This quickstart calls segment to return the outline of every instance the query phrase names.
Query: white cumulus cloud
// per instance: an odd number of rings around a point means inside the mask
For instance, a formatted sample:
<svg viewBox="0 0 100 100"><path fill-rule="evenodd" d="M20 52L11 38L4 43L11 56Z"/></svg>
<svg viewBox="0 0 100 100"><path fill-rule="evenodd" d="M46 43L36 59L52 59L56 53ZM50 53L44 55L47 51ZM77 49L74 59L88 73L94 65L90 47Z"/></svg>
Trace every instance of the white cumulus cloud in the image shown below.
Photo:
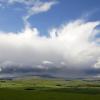
<svg viewBox="0 0 100 100"><path fill-rule="evenodd" d="M60 28L55 28L50 31L50 37L42 36L44 37L39 36L39 30L35 28L26 27L22 32L18 33L10 33L0 32L0 66L1 70L5 64L7 68L7 62L11 62L10 65L12 64L12 69L15 62L16 67L20 65L22 67L26 66L34 68L44 68L42 69L48 68L48 71L51 67L53 69L57 68L64 69L65 70L61 70L65 72L70 69L70 71L75 69L79 70L83 70L87 69L96 68L92 65L98 65L97 61L100 57L100 47L97 43L96 39L94 40L92 39L100 30L96 29L96 26L100 25L100 23L99 21L93 22L86 22L82 20L75 20L77 21L70 22L61 26ZM60 69L59 73L60 75L60 71L61 71Z"/></svg>

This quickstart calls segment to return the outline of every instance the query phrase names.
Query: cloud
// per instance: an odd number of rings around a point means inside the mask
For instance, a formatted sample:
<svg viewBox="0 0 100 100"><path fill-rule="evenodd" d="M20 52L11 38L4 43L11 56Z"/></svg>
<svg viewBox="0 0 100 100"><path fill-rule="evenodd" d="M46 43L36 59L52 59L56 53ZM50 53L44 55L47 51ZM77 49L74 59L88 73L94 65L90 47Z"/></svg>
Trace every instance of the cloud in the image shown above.
<svg viewBox="0 0 100 100"><path fill-rule="evenodd" d="M46 64L53 64L53 62L49 61L44 61L41 63Z"/></svg>
<svg viewBox="0 0 100 100"><path fill-rule="evenodd" d="M58 3L57 1L53 0L52 0L48 2L43 2L39 1L35 2L31 7L28 7L27 11L27 15L23 17L23 19L25 23L25 25L28 24L26 25L30 25L27 20L33 15L34 15L45 12L49 11L52 7L53 6Z"/></svg>
<svg viewBox="0 0 100 100"><path fill-rule="evenodd" d="M0 0L1 3L6 3L13 4L17 2L18 3L23 3L27 5L31 5L29 4L36 2L34 1L39 1L37 0Z"/></svg>
<svg viewBox="0 0 100 100"><path fill-rule="evenodd" d="M52 7L53 6L57 4L59 2L56 0L52 0L43 2L42 0L0 0L0 7L4 8L5 7L7 6L5 5L10 6L16 4L14 3L19 3L23 5L24 5L24 7L26 11L26 16L23 17L23 20L26 26L26 24L29 25L31 24L29 22L28 24L28 19L33 15L34 15L45 12L49 11ZM19 9L17 7L16 5L16 9ZM23 10L23 7L22 8Z"/></svg>
<svg viewBox="0 0 100 100"><path fill-rule="evenodd" d="M58 1L56 0L45 1L39 0L0 0L0 7L7 7L4 5L11 6L9 5L14 5L15 3L19 3L25 6L25 9L27 14L23 18L24 23L25 25L25 29L23 29L23 31L16 33L10 33L0 32L0 73L2 74L6 74L7 75L11 73L13 75L28 74L46 74L65 77L81 77L98 75L100 71L99 69L100 65L100 38L96 36L100 35L100 29L96 27L100 26L100 21L89 22L81 19L73 21L70 22L62 25L60 27L51 29L49 33L49 37L43 36L41 37L38 29L36 28L31 28L31 26L28 20L32 15L34 15L49 11L52 7L58 3Z"/></svg>
<svg viewBox="0 0 100 100"><path fill-rule="evenodd" d="M95 63L94 67L98 69L100 68L100 58L98 58L97 61L97 63Z"/></svg>
<svg viewBox="0 0 100 100"><path fill-rule="evenodd" d="M25 27L22 32L16 33L10 33L0 32L0 72L7 72L7 69L9 69L8 73L9 72L25 72L29 71L34 73L39 71L39 73L48 73L53 75L66 77L71 76L75 77L76 76L84 76L89 75L88 71L87 70L95 69L94 65L96 65L97 66L99 62L97 62L100 57L100 45L97 45L96 37L94 40L95 35L100 31L100 30L96 28L100 23L99 21L93 22L86 22L83 20L77 20L70 22L63 25L58 28L51 29L50 34L49 32L49 37L43 36L39 36L39 30L35 28L30 28L29 26ZM28 70L23 70L26 69Z"/></svg>

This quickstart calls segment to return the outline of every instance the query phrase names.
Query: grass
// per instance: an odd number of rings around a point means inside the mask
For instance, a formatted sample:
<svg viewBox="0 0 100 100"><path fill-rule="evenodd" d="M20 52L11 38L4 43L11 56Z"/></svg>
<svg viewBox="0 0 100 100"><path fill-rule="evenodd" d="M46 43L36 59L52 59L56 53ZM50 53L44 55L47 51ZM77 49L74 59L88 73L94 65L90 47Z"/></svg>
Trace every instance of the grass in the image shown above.
<svg viewBox="0 0 100 100"><path fill-rule="evenodd" d="M80 93L76 93L72 91L72 93L67 91L53 91L55 90L47 91L27 91L23 90L9 89L0 89L0 100L78 100L76 99L81 100L90 100L88 99L93 100L99 100L100 98L100 94L88 94Z"/></svg>
<svg viewBox="0 0 100 100"><path fill-rule="evenodd" d="M100 100L100 82L98 81L79 80L68 80L70 81L64 80L57 80L43 79L31 78L33 79L29 79L7 80L1 80L0 83L0 100L90 100Z"/></svg>

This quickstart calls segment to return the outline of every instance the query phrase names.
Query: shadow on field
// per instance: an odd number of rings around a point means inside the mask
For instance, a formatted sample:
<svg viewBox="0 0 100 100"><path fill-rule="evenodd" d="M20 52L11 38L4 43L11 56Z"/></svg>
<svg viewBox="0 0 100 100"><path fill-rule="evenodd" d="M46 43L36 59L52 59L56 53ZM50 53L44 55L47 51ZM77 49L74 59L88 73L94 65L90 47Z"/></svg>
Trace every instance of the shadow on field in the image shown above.
<svg viewBox="0 0 100 100"><path fill-rule="evenodd" d="M57 89L52 89L47 91L49 91L62 92L63 92L66 93L64 92L68 93L72 93L85 94L93 95L100 94L100 89L94 88L59 88Z"/></svg>
<svg viewBox="0 0 100 100"><path fill-rule="evenodd" d="M52 92L65 93L73 93L84 94L88 94L93 95L100 94L100 89L96 88L79 88L75 87L67 88L50 88L38 87L36 88L32 87L28 87L23 90L28 91L33 91L33 92L37 91L40 92L38 91L42 92L40 91L48 92Z"/></svg>

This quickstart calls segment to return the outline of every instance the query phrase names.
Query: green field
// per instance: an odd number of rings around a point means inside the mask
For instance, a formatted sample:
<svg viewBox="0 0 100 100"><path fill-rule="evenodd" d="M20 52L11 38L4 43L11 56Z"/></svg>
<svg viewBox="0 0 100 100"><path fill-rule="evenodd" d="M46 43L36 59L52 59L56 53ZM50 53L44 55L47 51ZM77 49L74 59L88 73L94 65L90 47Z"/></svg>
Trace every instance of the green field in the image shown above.
<svg viewBox="0 0 100 100"><path fill-rule="evenodd" d="M57 80L51 79L46 79L36 78L32 78L30 79L24 79L8 80L0 80L0 100L90 100L100 100L100 81L98 80L71 80L55 79Z"/></svg>

